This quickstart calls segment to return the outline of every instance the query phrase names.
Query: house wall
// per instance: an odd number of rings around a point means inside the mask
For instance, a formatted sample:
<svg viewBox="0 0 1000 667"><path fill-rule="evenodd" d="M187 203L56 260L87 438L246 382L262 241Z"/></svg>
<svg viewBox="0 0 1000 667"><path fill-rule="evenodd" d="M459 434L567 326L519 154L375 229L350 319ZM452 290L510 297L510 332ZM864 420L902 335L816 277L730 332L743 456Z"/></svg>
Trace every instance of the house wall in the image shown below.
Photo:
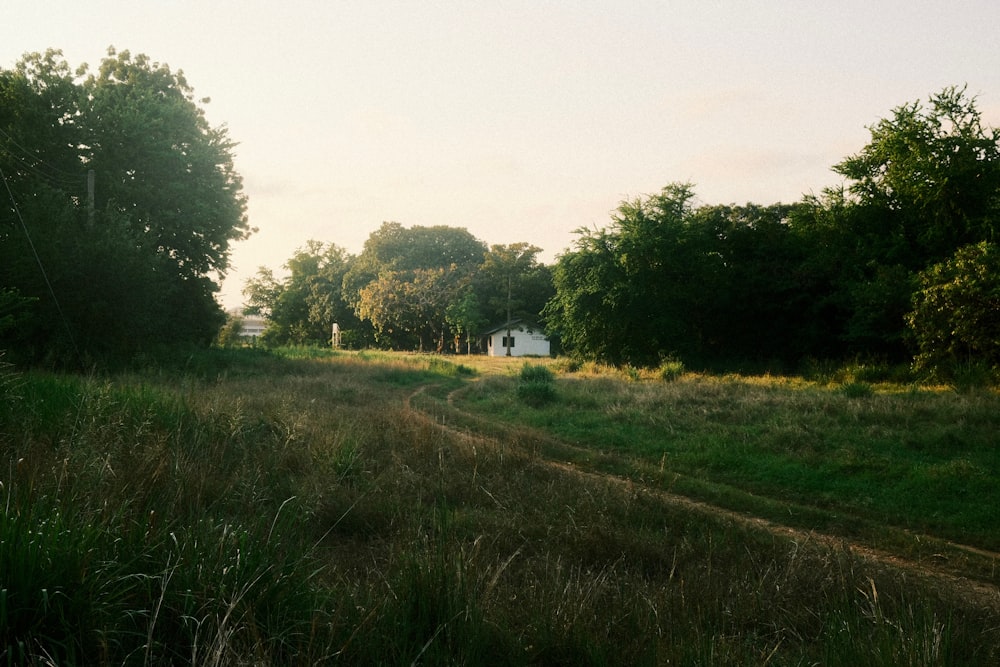
<svg viewBox="0 0 1000 667"><path fill-rule="evenodd" d="M550 356L550 343L540 331L536 330L530 333L522 328L512 328L510 331L515 343L511 348L511 356L522 356L526 355L543 356ZM490 334L488 341L488 356L506 356L506 350L503 340L507 335L508 330L504 329Z"/></svg>

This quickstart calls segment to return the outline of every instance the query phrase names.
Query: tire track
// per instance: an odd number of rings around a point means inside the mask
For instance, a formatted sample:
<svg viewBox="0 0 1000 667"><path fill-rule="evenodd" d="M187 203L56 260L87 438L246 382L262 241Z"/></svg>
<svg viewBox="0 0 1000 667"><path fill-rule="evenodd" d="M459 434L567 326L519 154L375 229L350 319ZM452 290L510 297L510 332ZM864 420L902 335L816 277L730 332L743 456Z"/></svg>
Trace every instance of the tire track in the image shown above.
<svg viewBox="0 0 1000 667"><path fill-rule="evenodd" d="M1000 588L992 584L958 574L844 537L795 527L729 509L650 486L622 476L584 469L572 464L555 460L536 454L532 461L568 476L594 483L612 484L626 493L641 492L655 498L661 503L703 515L724 519L740 525L767 532L777 537L801 544L811 543L821 545L832 550L844 550L865 561L899 570L908 574L943 586L979 607L1000 613ZM503 445L500 439L471 429L457 428L437 419L431 414L414 406L413 399L425 392L430 385L423 385L404 397L404 409L432 424L464 444L497 447ZM486 423L501 433L509 433L511 429L509 425L463 411L455 405L454 395L463 390L464 386L449 393L446 400L450 409L479 424ZM1000 563L1000 553L946 541L949 547ZM561 441L547 434L535 435L538 439L553 442L566 449L587 453L593 452ZM911 534L916 540L921 536ZM529 428L520 432L531 432Z"/></svg>

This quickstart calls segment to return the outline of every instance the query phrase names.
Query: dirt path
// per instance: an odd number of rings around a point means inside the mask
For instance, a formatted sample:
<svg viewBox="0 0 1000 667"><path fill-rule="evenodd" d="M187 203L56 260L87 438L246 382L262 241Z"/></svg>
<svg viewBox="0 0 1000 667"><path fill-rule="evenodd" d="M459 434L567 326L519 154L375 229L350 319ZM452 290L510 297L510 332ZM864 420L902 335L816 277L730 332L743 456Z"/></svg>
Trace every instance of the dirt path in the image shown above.
<svg viewBox="0 0 1000 667"><path fill-rule="evenodd" d="M613 484L630 493L641 492L655 497L658 501L693 512L718 517L763 531L794 542L819 544L828 548L845 550L864 560L893 568L946 587L978 606L1000 612L1000 587L956 574L923 562L918 562L847 538L780 524L770 520L738 512L671 492L638 483L631 479L607 473L586 470L575 465L538 456L536 462L562 474L595 482ZM501 444L496 438L464 428L456 428L413 406L413 400L429 387L424 384L404 399L404 408L421 417L461 441L482 446L495 446ZM454 395L462 389L457 389L447 395L447 403L450 409L481 422L486 421L499 432L507 431L510 427L500 421L489 421L480 416L465 412L455 405ZM948 542L950 547L1000 563L1000 553ZM560 446L570 449L584 451L580 448L560 441ZM556 441L548 433L541 438Z"/></svg>

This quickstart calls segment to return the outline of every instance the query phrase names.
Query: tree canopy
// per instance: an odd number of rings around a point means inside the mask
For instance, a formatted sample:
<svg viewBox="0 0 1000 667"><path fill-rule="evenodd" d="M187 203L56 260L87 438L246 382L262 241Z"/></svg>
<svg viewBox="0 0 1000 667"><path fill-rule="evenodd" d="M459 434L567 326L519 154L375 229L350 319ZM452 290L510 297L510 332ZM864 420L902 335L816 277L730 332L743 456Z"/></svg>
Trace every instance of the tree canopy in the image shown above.
<svg viewBox="0 0 1000 667"><path fill-rule="evenodd" d="M111 49L93 75L85 64L73 72L58 50L26 55L12 70L0 70L0 167L5 185L0 213L0 286L22 297L27 321L0 342L26 359L88 357L123 359L163 343L210 343L224 317L213 296L218 288L214 280L228 269L231 244L250 235L241 180L233 165L233 147L225 128L211 128L193 94L182 73L150 59ZM88 172L93 173L93 191L88 186Z"/></svg>
<svg viewBox="0 0 1000 667"><path fill-rule="evenodd" d="M264 343L305 342L326 344L331 322L338 322L348 345L374 344L395 349L458 351L470 352L478 343L478 335L488 324L501 324L509 316L539 323L541 310L554 291L550 269L538 261L539 248L525 242L488 247L464 228L407 226L388 221L370 235L361 254L355 258L338 249L336 261L331 261L322 243L312 241L285 265L291 275L279 281L268 267L260 267L257 276L246 283L247 314L265 314L270 322Z"/></svg>
<svg viewBox="0 0 1000 667"><path fill-rule="evenodd" d="M260 267L255 277L247 280L243 292L246 299L245 314L265 316L270 323L263 337L266 344L290 344L325 343L329 341L333 322L349 329L356 329L358 322L352 310L342 299L341 288L343 278L354 258L338 245L309 240L305 247L298 249L283 267L290 273L283 281L276 279L272 270L266 267Z"/></svg>
<svg viewBox="0 0 1000 667"><path fill-rule="evenodd" d="M359 317L371 323L381 344L393 347L441 348L449 327L447 309L482 262L486 246L465 229L445 226L415 226L407 228L397 222L386 222L369 236L360 255L343 277L343 296Z"/></svg>
<svg viewBox="0 0 1000 667"><path fill-rule="evenodd" d="M990 249L1000 226L1000 132L984 126L974 100L961 88L953 87L931 96L928 103L906 103L870 128L871 139L863 149L833 167L847 182L792 205L693 206L693 186L681 183L669 184L660 193L622 202L606 229L580 229L574 249L560 257L554 271L556 294L545 309L551 328L561 336L567 349L581 356L615 363L652 364L667 356L678 355L696 363L760 359L792 364L804 359L870 355L901 362L917 348L919 359L941 361L925 349L928 345L973 350L980 359L993 359L1000 342L989 336L993 316L970 319L971 303L985 309L992 303L991 278L995 272Z"/></svg>

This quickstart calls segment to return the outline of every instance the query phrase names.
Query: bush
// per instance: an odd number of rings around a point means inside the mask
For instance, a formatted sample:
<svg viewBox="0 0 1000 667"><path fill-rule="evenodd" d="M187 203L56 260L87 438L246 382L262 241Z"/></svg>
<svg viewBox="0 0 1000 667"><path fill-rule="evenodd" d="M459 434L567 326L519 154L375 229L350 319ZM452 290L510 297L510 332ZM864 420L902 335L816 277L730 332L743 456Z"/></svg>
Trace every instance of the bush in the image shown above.
<svg viewBox="0 0 1000 667"><path fill-rule="evenodd" d="M1000 246L984 242L959 248L950 259L926 269L919 276L920 288L913 297L913 310L905 317L918 351L915 360L915 368L928 370L944 376L952 367L980 363L990 365L1000 363L1000 320L995 316L1000 304Z"/></svg>
<svg viewBox="0 0 1000 667"><path fill-rule="evenodd" d="M848 398L867 398L873 396L875 392L873 386L867 382L857 381L851 381L840 386L840 392Z"/></svg>
<svg viewBox="0 0 1000 667"><path fill-rule="evenodd" d="M526 363L522 368L520 374L520 381L517 388L517 394L520 399L532 407L538 407L554 400L556 396L554 381L554 374L546 366L533 366Z"/></svg>
<svg viewBox="0 0 1000 667"><path fill-rule="evenodd" d="M559 372L572 373L579 371L582 367L582 361L573 357L563 357L555 362L554 366Z"/></svg>
<svg viewBox="0 0 1000 667"><path fill-rule="evenodd" d="M675 359L666 359L660 365L658 372L660 379L666 382L671 382L680 378L685 373L685 367L682 361Z"/></svg>
<svg viewBox="0 0 1000 667"><path fill-rule="evenodd" d="M523 383L532 383L537 382L550 384L554 382L554 375L550 369L545 366L537 366L525 363L520 372L520 381Z"/></svg>
<svg viewBox="0 0 1000 667"><path fill-rule="evenodd" d="M960 393L967 393L978 390L987 389L998 384L998 372L986 362L969 361L971 362L954 364L951 368L945 369L941 374L948 377L953 388Z"/></svg>

